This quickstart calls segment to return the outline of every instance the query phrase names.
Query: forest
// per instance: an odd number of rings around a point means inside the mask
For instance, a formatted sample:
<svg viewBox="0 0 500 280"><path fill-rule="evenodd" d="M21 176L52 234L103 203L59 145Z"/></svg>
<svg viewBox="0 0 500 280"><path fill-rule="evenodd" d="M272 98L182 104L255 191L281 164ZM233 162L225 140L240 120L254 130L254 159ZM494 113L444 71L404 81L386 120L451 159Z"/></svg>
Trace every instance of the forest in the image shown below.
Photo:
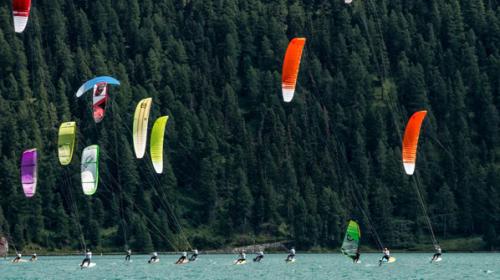
<svg viewBox="0 0 500 280"><path fill-rule="evenodd" d="M28 26L22 34L14 33L11 0L0 1L0 231L16 249L77 250L87 247L117 252L130 247L133 251L210 249L286 240L302 251L317 248L337 249L341 244L349 218L360 222L363 245L375 248L381 244L400 249L433 248L427 216L438 240L480 238L482 251L500 248L500 134L500 0L353 0L351 4L335 0L33 0ZM152 97L150 124L159 116L169 115L165 137L164 174L155 174L148 156L136 160L133 150L131 127L137 102ZM283 102L281 90L282 62L288 43L294 37L307 37L294 99L289 103ZM402 134L410 115L419 110L429 111L421 131L415 176L406 176L401 159ZM97 124L93 121L91 93L76 99L75 92L86 81L100 75L114 76L122 85L109 87L110 101L104 120ZM93 196L83 195L80 174L82 149L95 144L100 146L99 187ZM38 191L33 198L25 198L20 179L20 161L23 150L38 148ZM67 121L76 121L78 134L74 158L69 166L61 166L57 157L58 126Z"/></svg>

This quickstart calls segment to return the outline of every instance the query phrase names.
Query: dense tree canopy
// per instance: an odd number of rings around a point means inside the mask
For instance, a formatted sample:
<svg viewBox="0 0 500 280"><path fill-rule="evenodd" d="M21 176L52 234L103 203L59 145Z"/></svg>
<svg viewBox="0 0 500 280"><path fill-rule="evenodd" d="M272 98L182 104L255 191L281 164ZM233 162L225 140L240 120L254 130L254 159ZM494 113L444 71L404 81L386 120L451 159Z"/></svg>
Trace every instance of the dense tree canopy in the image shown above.
<svg viewBox="0 0 500 280"><path fill-rule="evenodd" d="M337 248L349 217L359 220L364 233L376 228L383 243L402 248L431 242L414 186L417 179L438 239L482 235L491 248L500 245L497 234L500 230L499 110L500 106L500 2L481 0L355 0L348 6L341 0L36 0L25 33L14 34L10 1L1 1L0 9L0 230L20 248L33 243L49 249L91 247L171 250L190 247L209 248L271 240L292 240L302 249L318 246ZM134 109L139 99L153 97L152 120L161 115L170 115L166 133L164 174L156 176L147 156L141 160L134 159L131 130ZM96 125L92 119L90 94L76 100L74 93L83 82L98 75L112 75L121 81L121 86L109 89L112 100L104 121ZM280 76L283 56L290 38L307 37L295 98L290 104L282 102ZM401 139L406 121L413 112L424 109L429 111L421 136L415 179L404 175L401 159ZM83 195L80 182L80 157L82 149L91 144L101 145L101 181L97 193L90 198ZM39 191L32 200L24 197L20 183L19 164L23 150L34 147L39 148ZM57 128L64 121L78 122L77 148L71 166L60 166L57 159ZM375 239L366 234L362 242L375 244Z"/></svg>

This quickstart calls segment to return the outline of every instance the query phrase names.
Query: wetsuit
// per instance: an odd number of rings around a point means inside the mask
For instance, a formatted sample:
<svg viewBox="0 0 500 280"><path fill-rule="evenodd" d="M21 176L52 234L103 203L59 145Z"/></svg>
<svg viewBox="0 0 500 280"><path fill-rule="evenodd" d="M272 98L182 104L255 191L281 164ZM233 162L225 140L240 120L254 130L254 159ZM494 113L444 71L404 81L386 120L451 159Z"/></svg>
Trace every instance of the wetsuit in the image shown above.
<svg viewBox="0 0 500 280"><path fill-rule="evenodd" d="M127 250L127 254L125 258L125 261L130 261L131 255L131 250Z"/></svg>
<svg viewBox="0 0 500 280"><path fill-rule="evenodd" d="M37 261L37 255L35 254L33 254L30 260L31 262L36 261Z"/></svg>
<svg viewBox="0 0 500 280"><path fill-rule="evenodd" d="M379 265L381 265L384 259L388 262L390 258L390 251L388 249L384 249L383 252L384 255L383 255L382 259L379 260Z"/></svg>
<svg viewBox="0 0 500 280"><path fill-rule="evenodd" d="M287 257L286 261L290 261L294 259L296 255L295 249L293 247L290 251L289 255Z"/></svg>
<svg viewBox="0 0 500 280"><path fill-rule="evenodd" d="M21 254L17 254L15 258L12 262L15 263L19 262L21 259Z"/></svg>
<svg viewBox="0 0 500 280"><path fill-rule="evenodd" d="M437 260L442 254L442 249L439 247L436 248L436 252L433 256L432 261Z"/></svg>
<svg viewBox="0 0 500 280"><path fill-rule="evenodd" d="M83 269L84 264L87 263L87 265L90 265L92 256L92 252L91 251L87 251L85 255L85 257L83 261L82 262L81 266Z"/></svg>
<svg viewBox="0 0 500 280"><path fill-rule="evenodd" d="M242 251L239 255L239 259L235 262L237 263L241 263L245 261L246 261L246 254L243 252Z"/></svg>
<svg viewBox="0 0 500 280"><path fill-rule="evenodd" d="M185 252L184 251L181 257L180 257L176 263L176 264L180 264L184 262L185 259L186 261L187 257L187 253Z"/></svg>
<svg viewBox="0 0 500 280"><path fill-rule="evenodd" d="M354 263L358 263L360 256L360 252L359 251L355 253L357 254L354 256L353 261Z"/></svg>
<svg viewBox="0 0 500 280"><path fill-rule="evenodd" d="M157 259L158 261L158 254L155 252L154 251L153 255L148 262L148 263L152 263L156 261Z"/></svg>
<svg viewBox="0 0 500 280"><path fill-rule="evenodd" d="M259 262L264 258L264 254L261 250L256 257L255 257L253 261L255 262Z"/></svg>
<svg viewBox="0 0 500 280"><path fill-rule="evenodd" d="M195 249L189 260L191 261L195 261L197 259L198 255L198 251L199 250Z"/></svg>

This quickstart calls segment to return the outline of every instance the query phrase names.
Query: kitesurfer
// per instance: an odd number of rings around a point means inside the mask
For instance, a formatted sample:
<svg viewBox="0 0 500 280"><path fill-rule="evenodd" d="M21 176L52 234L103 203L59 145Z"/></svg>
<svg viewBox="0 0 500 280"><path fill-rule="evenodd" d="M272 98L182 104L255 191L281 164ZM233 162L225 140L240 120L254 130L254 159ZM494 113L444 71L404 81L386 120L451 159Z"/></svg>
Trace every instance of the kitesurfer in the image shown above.
<svg viewBox="0 0 500 280"><path fill-rule="evenodd" d="M390 251L386 248L384 248L383 251L383 256L379 261L379 265L381 265L384 259L388 262L390 258Z"/></svg>
<svg viewBox="0 0 500 280"><path fill-rule="evenodd" d="M242 263L246 261L246 255L245 250L241 250L239 254L239 256L236 262L234 263L237 264Z"/></svg>
<svg viewBox="0 0 500 280"><path fill-rule="evenodd" d="M197 259L198 255L198 251L199 250L195 249L194 248L193 253L190 258L189 260L191 261L195 261Z"/></svg>
<svg viewBox="0 0 500 280"><path fill-rule="evenodd" d="M442 254L442 250L440 246L438 245L436 245L435 248L436 253L433 256L431 262L432 262L438 259Z"/></svg>
<svg viewBox="0 0 500 280"><path fill-rule="evenodd" d="M264 258L264 254L262 250L260 251L259 251L257 255L253 260L255 262L259 262Z"/></svg>
<svg viewBox="0 0 500 280"><path fill-rule="evenodd" d="M35 253L33 253L30 260L32 262L37 261L37 254Z"/></svg>
<svg viewBox="0 0 500 280"><path fill-rule="evenodd" d="M126 261L130 261L131 255L131 249L128 249L126 252L125 262Z"/></svg>
<svg viewBox="0 0 500 280"><path fill-rule="evenodd" d="M287 262L294 260L296 255L295 249L296 248L292 247L289 252L289 254L286 259Z"/></svg>
<svg viewBox="0 0 500 280"><path fill-rule="evenodd" d="M13 263L17 263L20 262L22 256L21 253L17 253L15 259L12 260Z"/></svg>
<svg viewBox="0 0 500 280"><path fill-rule="evenodd" d="M184 263L185 260L187 260L187 252L183 252L181 257L179 258L175 264L180 264Z"/></svg>
<svg viewBox="0 0 500 280"><path fill-rule="evenodd" d="M149 261L147 262L150 263L157 262L159 260L157 252L153 252L153 253Z"/></svg>
<svg viewBox="0 0 500 280"><path fill-rule="evenodd" d="M91 253L90 249L87 249L85 255L85 256L80 266L81 266L82 269L83 267L84 266L86 262L88 267L89 266L90 266L92 255L92 251Z"/></svg>

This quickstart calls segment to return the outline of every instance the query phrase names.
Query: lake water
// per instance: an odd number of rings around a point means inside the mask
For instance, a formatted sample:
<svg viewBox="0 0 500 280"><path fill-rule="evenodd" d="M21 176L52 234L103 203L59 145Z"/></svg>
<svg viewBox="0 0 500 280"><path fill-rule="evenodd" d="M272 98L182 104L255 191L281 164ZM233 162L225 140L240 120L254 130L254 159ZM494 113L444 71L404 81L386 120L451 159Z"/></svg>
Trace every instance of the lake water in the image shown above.
<svg viewBox="0 0 500 280"><path fill-rule="evenodd" d="M428 263L432 254L414 253L396 253L392 255L398 259L395 263L378 266L378 260L381 254L363 254L361 258L362 264L353 264L345 257L339 254L299 254L295 263L288 264L284 262L285 255L272 254L266 255L262 263L249 262L244 265L232 265L236 255L201 255L198 261L184 265L173 265L178 256L166 255L160 255L160 262L152 265L147 264L148 256L142 255L132 255L132 263L125 264L122 256L94 256L93 261L97 264L94 268L80 270L79 265L82 257L39 257L39 261L35 263L28 263L12 264L6 260L0 260L0 279L76 279L80 280L103 279L181 279L204 280L215 279L219 280L228 279L262 280L295 279L307 280L332 279L372 279L376 280L403 279L500 279L500 254L488 253L477 253L471 254L463 253L445 254L442 262L432 264Z"/></svg>

